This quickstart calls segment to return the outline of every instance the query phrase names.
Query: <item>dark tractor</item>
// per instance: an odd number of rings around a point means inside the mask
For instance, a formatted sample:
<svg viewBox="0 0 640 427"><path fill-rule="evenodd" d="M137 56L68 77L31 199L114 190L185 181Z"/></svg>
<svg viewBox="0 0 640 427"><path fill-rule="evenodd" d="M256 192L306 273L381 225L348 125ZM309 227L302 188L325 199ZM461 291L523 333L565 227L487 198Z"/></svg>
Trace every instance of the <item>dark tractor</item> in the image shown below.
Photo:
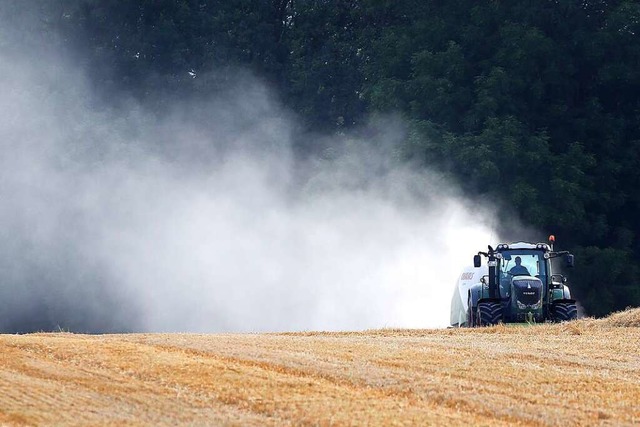
<svg viewBox="0 0 640 427"><path fill-rule="evenodd" d="M510 244L499 244L495 250L490 245L487 252L479 252L474 258L474 268L480 269L483 257L487 259L488 273L480 278L480 282L468 287L468 300L466 318L466 326L473 327L494 325L500 323L533 323L570 321L577 318L576 302L572 299L564 275L553 273L552 262L554 258L563 257L567 267L573 267L575 257L566 251L554 251L552 245L544 243L534 243L519 242Z"/></svg>

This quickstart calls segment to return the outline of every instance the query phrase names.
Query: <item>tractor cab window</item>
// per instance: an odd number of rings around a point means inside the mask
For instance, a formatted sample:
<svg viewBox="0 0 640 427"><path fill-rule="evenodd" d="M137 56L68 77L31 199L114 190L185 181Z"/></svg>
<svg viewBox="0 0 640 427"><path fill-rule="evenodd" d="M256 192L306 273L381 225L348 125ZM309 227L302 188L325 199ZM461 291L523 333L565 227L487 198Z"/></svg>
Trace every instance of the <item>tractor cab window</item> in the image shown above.
<svg viewBox="0 0 640 427"><path fill-rule="evenodd" d="M501 263L500 270L501 279L510 279L515 276L527 275L537 277L545 276L547 274L545 261L542 251L522 251L515 250L511 251L506 251L502 253L503 258Z"/></svg>

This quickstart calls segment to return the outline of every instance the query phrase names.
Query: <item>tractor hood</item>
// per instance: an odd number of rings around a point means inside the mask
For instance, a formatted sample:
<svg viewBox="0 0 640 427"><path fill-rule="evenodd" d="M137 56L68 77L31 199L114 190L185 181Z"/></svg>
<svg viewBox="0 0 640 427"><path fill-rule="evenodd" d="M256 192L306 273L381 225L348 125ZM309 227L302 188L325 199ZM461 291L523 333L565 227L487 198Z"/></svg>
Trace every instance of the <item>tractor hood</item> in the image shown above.
<svg viewBox="0 0 640 427"><path fill-rule="evenodd" d="M537 309L541 307L542 299L543 285L540 279L532 276L517 276L512 279L512 297L515 298L518 309Z"/></svg>

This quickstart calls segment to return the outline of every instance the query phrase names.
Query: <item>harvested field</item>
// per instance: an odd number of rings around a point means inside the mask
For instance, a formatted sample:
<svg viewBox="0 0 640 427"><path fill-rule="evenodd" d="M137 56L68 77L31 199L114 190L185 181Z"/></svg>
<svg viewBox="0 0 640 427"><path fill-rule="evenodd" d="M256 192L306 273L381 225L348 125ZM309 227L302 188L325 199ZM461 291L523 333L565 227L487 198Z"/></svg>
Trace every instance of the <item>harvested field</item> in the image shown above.
<svg viewBox="0 0 640 427"><path fill-rule="evenodd" d="M635 309L601 320L582 320L567 324L517 328L501 326L476 330L383 330L335 333L235 334L206 335L176 334L82 335L59 333L0 336L0 424L111 425L430 425L627 425L640 424L640 310Z"/></svg>

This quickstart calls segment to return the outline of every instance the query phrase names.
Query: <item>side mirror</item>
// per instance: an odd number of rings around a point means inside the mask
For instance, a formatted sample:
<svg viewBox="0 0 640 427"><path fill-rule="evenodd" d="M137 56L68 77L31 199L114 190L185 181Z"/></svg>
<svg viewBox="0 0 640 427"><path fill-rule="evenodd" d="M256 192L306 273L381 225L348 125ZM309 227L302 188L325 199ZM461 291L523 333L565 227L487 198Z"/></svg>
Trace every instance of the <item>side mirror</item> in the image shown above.
<svg viewBox="0 0 640 427"><path fill-rule="evenodd" d="M481 266L481 256L479 255L475 255L473 259L474 267L477 268Z"/></svg>
<svg viewBox="0 0 640 427"><path fill-rule="evenodd" d="M574 255L570 254L567 254L565 257L566 266L570 268L573 268L574 266Z"/></svg>

